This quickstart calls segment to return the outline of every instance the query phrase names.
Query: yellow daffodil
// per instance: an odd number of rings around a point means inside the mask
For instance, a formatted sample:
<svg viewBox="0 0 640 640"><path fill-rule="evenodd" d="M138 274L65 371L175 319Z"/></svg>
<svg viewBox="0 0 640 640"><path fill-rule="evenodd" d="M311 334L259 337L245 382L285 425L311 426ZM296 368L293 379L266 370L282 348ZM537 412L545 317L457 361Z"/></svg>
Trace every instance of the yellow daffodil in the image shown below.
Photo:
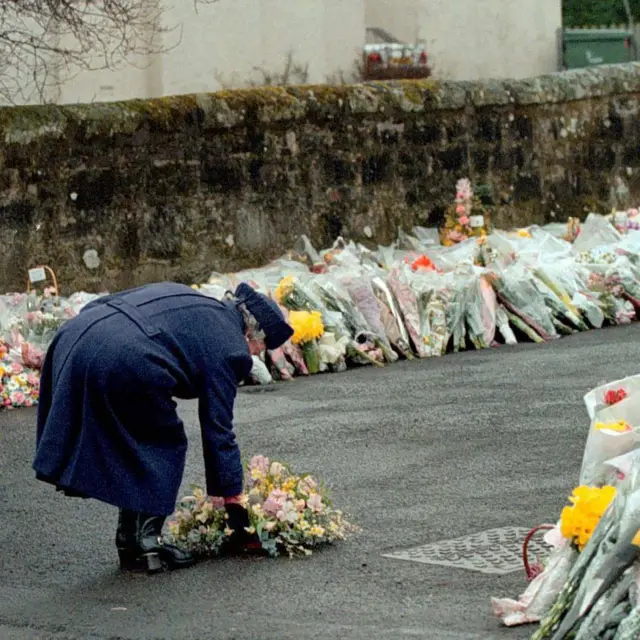
<svg viewBox="0 0 640 640"><path fill-rule="evenodd" d="M575 489L569 500L573 506L566 506L562 511L560 523L560 530L563 536L574 544L581 551L588 542L602 515L616 495L616 487L607 485L602 487L596 487L580 486Z"/></svg>
<svg viewBox="0 0 640 640"><path fill-rule="evenodd" d="M309 531L309 534L314 537L320 537L324 536L325 532L324 528L320 526L317 525L312 527Z"/></svg>
<svg viewBox="0 0 640 640"><path fill-rule="evenodd" d="M282 305L284 298L290 294L293 289L294 285L294 278L291 276L287 276L282 279L274 291L273 295L276 301Z"/></svg>
<svg viewBox="0 0 640 640"><path fill-rule="evenodd" d="M316 311L309 312L307 311L291 311L289 315L289 323L294 330L294 334L291 341L295 344L304 344L320 337L324 334L324 328L320 312Z"/></svg>
<svg viewBox="0 0 640 640"><path fill-rule="evenodd" d="M286 480L282 485L282 490L288 493L289 492L293 491L295 488L297 483L297 479L294 477Z"/></svg>

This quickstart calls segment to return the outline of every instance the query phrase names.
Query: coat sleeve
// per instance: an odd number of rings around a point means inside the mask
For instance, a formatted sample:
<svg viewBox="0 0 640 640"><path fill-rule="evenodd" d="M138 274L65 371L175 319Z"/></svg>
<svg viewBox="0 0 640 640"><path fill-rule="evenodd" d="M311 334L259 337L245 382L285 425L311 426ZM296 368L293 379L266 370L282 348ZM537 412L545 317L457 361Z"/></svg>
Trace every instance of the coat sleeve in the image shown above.
<svg viewBox="0 0 640 640"><path fill-rule="evenodd" d="M241 493L243 488L243 472L240 453L233 429L233 410L239 379L247 375L251 367L251 359L249 355L236 359L231 358L209 372L199 399L199 417L201 428L207 488L207 493L212 496L229 497Z"/></svg>

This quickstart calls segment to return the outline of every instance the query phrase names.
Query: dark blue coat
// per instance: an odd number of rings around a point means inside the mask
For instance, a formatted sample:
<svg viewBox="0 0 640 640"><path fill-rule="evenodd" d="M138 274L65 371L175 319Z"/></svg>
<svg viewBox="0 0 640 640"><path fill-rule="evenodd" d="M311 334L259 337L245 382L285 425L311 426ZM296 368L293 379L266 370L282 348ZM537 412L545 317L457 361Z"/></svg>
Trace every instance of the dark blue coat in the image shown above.
<svg viewBox="0 0 640 640"><path fill-rule="evenodd" d="M189 287L173 283L152 284L95 300L59 329L47 353L42 372L37 432L37 449L33 466L38 479L54 484L68 494L93 498L127 509L163 516L173 512L183 473L187 443L183 425L176 412L174 398L199 399L199 411L208 495L229 496L241 493L243 479L240 454L232 428L233 408L238 382L248 376L253 365L244 333L243 314L231 303L223 303L197 293Z"/></svg>

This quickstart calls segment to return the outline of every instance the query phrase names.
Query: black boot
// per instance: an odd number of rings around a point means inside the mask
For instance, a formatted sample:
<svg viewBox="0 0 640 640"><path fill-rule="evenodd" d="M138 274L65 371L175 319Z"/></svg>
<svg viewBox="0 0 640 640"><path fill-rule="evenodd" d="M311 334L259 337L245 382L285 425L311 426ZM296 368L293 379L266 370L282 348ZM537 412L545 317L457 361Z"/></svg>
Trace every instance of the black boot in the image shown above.
<svg viewBox="0 0 640 640"><path fill-rule="evenodd" d="M161 570L165 564L171 569L184 568L194 565L195 559L193 555L173 545L163 543L162 528L165 520L165 516L154 516L120 509L116 539L121 570L155 572Z"/></svg>

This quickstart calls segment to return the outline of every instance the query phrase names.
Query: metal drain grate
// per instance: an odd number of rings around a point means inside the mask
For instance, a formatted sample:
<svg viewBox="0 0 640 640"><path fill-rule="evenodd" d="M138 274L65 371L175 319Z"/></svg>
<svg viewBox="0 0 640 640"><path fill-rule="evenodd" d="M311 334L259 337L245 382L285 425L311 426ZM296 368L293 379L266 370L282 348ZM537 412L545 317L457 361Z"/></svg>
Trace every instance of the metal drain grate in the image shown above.
<svg viewBox="0 0 640 640"><path fill-rule="evenodd" d="M521 527L504 527L484 531L467 536L428 544L406 550L402 550L383 555L383 557L399 560L454 567L487 574L502 575L523 570L522 545L529 530ZM537 556L544 557L550 550L539 538L529 542L529 556L532 562Z"/></svg>

